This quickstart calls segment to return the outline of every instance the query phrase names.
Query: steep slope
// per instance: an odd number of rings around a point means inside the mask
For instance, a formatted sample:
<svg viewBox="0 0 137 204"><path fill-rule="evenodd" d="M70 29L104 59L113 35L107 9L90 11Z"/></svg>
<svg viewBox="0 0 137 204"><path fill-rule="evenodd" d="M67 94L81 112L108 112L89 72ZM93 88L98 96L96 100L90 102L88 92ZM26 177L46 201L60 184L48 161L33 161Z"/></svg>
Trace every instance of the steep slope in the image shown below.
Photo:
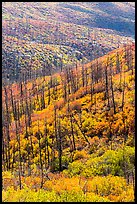
<svg viewBox="0 0 137 204"><path fill-rule="evenodd" d="M39 113L39 111L47 111L50 106L53 111L53 106L57 106L55 105L58 104L62 107L56 108L61 110L67 108L68 99L71 107L71 103L81 100L85 97L89 98L93 96L94 99L94 94L99 93L103 96L103 94L106 90L106 85L105 76L106 78L105 68L107 67L108 82L108 86L110 97L110 102L112 98L111 87L113 85L114 93L119 97L121 96L117 93L118 89L121 93L123 91L122 89L123 83L126 83L125 88L126 86L130 89L133 90L134 87L128 87L128 82L123 82L124 78L131 72L132 75L135 73L130 71L130 69L134 70L134 43L133 45L117 49L102 57L82 66L76 67L72 69L67 69L62 72L46 77L40 77L36 80L25 82L25 81L15 84L11 86L7 86L4 88L7 92L7 97L11 98L10 88L12 92L13 101L15 99L21 100L20 96L22 97L23 103L26 96L30 98L33 105L33 113L34 115ZM83 104L83 107L87 107L87 109L90 109L90 105L94 107L94 102L90 101L92 102ZM44 97L45 108L42 108L41 97ZM111 84L111 74L113 81L114 84ZM3 95L5 101L5 93L3 89ZM10 108L12 105L10 99L9 101ZM114 97L119 101L118 97ZM126 49L127 54L124 53ZM64 95L66 90L66 96ZM106 102L106 98L104 104L104 106ZM14 121L14 118L11 119ZM44 94L44 96L41 95ZM25 105L25 103L22 104Z"/></svg>
<svg viewBox="0 0 137 204"><path fill-rule="evenodd" d="M28 17L33 19L33 18L37 20L37 16L39 16L39 20L45 20L45 15L50 17L50 18L56 22L56 17L58 17L58 20L62 22L70 22L74 23L78 25L87 25L90 27L105 28L118 31L123 33L124 31L124 35L134 35L135 10L135 3L133 2L77 2L40 2L42 3L34 2L26 2L28 3L22 2L23 3L17 2L3 2L3 15L4 19L8 19L7 13L9 13L13 19L17 18L21 18L25 13ZM13 12L13 9L16 9L16 12ZM106 22L105 24L102 22Z"/></svg>
<svg viewBox="0 0 137 204"><path fill-rule="evenodd" d="M134 20L135 22L134 15L134 11L135 5L133 1L131 5L130 2L84 2L86 3L78 2L74 4L73 2L71 3L67 3L64 5L63 3L63 7L71 9L66 14L66 10L63 12L68 16L68 17L73 19L73 15L69 15L69 12L71 13L76 12L78 13L78 18L75 20L76 24L83 24L83 22L90 27L95 27L100 28L109 29L121 32L124 35L134 35ZM83 19L81 14L85 14L84 18Z"/></svg>
<svg viewBox="0 0 137 204"><path fill-rule="evenodd" d="M26 71L28 66L31 67L32 77L41 75L41 67L46 63L45 75L49 75L48 64L50 64L50 71L53 73L60 71L61 67L69 66L73 67L76 62L81 63L82 59L86 63L96 58L105 54L109 51L128 41L132 41L134 38L134 4L123 2L80 2L3 2L2 7L2 12L3 18L2 22L3 38L3 77L6 81L7 78L12 82L21 80L20 79L19 75ZM37 68L37 73L34 72Z"/></svg>
<svg viewBox="0 0 137 204"><path fill-rule="evenodd" d="M8 201L40 201L102 201L107 202L117 201L119 202L124 201L133 202L134 198L134 145L135 127L134 120L135 116L134 85L135 59L134 52L135 46L132 44L117 49L106 55L80 67L75 67L72 69L67 69L63 72L46 77L40 77L36 80L32 81L26 81L3 87L3 151L2 155L3 161L3 200ZM18 191L17 186L24 189ZM8 186L15 187L8 190ZM17 176L19 176L19 182L17 182ZM40 187L44 189L39 191Z"/></svg>

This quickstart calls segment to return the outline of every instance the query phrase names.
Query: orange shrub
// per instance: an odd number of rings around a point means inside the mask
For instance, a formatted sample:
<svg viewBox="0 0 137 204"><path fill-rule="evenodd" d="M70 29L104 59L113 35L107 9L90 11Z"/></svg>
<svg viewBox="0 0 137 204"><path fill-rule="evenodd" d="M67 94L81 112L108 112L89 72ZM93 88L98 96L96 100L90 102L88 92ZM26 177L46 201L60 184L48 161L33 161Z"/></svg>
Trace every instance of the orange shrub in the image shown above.
<svg viewBox="0 0 137 204"><path fill-rule="evenodd" d="M60 100L55 103L55 107L60 110L62 107L63 109L63 107L65 103L63 98L60 99Z"/></svg>
<svg viewBox="0 0 137 204"><path fill-rule="evenodd" d="M60 192L65 190L66 191L71 191L73 190L77 192L78 191L80 191L79 180L79 179L75 177L69 178L68 178L63 177L59 179L55 179L48 181L46 181L44 185L44 188L50 190L54 190L56 192L60 193Z"/></svg>
<svg viewBox="0 0 137 204"><path fill-rule="evenodd" d="M78 101L73 101L72 103L71 101L70 107L70 111L75 110L80 111L81 109L81 103Z"/></svg>

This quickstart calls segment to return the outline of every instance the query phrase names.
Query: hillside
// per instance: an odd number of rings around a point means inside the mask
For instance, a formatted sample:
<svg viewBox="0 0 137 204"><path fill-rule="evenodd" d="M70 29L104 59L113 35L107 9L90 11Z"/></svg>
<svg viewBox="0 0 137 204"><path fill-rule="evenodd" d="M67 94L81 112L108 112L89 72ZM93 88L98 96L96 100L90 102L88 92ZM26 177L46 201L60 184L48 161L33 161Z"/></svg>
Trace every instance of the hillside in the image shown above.
<svg viewBox="0 0 137 204"><path fill-rule="evenodd" d="M135 20L134 18L135 6L135 2L53 2L26 2L3 2L3 16L4 20L9 20L9 16L13 21L17 18L23 18L23 15L27 15L28 19L37 20L38 17L40 21L45 20L45 16L49 20L50 20L56 24L57 20L62 23L66 22L68 23L72 22L76 25L83 25L91 27L99 28L108 29L120 32L125 35L134 36L134 24Z"/></svg>
<svg viewBox="0 0 137 204"><path fill-rule="evenodd" d="M59 72L63 68L70 66L73 67L77 63L79 64L83 62L86 63L107 53L112 50L121 46L128 41L134 41L134 34L135 30L134 26L135 20L134 18L135 14L135 9L134 2L2 2L2 30L3 36L2 50L3 64L2 62L3 70L3 80L10 80L11 83L20 81L20 73L28 72L28 66L31 71L31 77L28 73L28 78L33 79L38 77L36 76L41 76L41 68L45 65L45 75L50 75L49 72L54 73Z"/></svg>
<svg viewBox="0 0 137 204"><path fill-rule="evenodd" d="M34 79L29 79L25 78L25 72L21 77L23 80L17 83L9 84L3 84L2 96L3 102L3 139L2 144L3 148L2 155L3 181L3 201L18 201L22 202L29 201L50 202L54 201L61 202L73 201L80 202L88 201L97 202L134 202L135 184L135 120L135 44L128 44L114 50L99 58L93 60L86 64L76 64L73 68L67 67L60 72L47 76L41 71L42 75ZM79 8L75 7L75 10Z"/></svg>

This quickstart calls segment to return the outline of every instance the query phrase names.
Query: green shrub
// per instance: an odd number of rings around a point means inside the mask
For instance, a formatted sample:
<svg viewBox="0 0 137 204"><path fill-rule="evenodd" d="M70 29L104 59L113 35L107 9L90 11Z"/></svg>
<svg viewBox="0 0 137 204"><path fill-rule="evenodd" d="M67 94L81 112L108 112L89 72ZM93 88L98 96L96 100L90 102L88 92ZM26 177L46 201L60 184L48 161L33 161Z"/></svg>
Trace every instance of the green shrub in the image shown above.
<svg viewBox="0 0 137 204"><path fill-rule="evenodd" d="M5 202L89 202L87 201L96 202L101 202L101 201L105 202L110 201L106 198L104 198L99 196L92 193L84 194L82 190L78 192L74 191L63 191L59 193L58 194L53 191L46 191L42 189L36 192L27 188L20 190L15 191L14 189L10 188L9 187L8 191L3 191L3 197L2 201Z"/></svg>
<svg viewBox="0 0 137 204"><path fill-rule="evenodd" d="M134 147L127 146L123 149L113 150L107 150L103 155L99 156L93 156L84 163L84 162L78 160L71 163L68 167L68 174L72 176L81 174L82 175L86 177L96 176L97 175L101 175L105 176L111 174L111 175L120 176L124 176L126 172L128 174L130 174L133 170L134 172L135 155L135 151Z"/></svg>
<svg viewBox="0 0 137 204"><path fill-rule="evenodd" d="M84 169L85 168L83 163L82 162L77 160L78 161L74 161L74 162L69 164L68 166L68 170L66 171L65 171L68 175L72 176L81 174L81 173Z"/></svg>

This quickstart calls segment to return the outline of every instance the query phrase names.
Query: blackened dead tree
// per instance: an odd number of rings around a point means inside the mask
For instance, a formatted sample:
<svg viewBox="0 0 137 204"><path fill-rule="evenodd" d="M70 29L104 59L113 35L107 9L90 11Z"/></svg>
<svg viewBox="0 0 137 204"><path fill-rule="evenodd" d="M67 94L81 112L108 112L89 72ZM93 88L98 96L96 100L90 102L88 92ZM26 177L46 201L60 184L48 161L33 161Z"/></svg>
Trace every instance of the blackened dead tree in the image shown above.
<svg viewBox="0 0 137 204"><path fill-rule="evenodd" d="M7 149L7 154L8 160L7 158L8 164L8 170L10 170L10 130L9 132L10 124L10 116L9 105L9 101L7 89L10 87L6 86L8 87L4 86L3 89L4 87L4 91L5 105L5 119L4 124L5 124L4 126L6 133Z"/></svg>
<svg viewBox="0 0 137 204"><path fill-rule="evenodd" d="M109 86L108 81L109 83L108 76L108 70L109 62L109 58L107 58L107 63L105 67L105 99L107 99L107 106L110 111L110 107L109 94Z"/></svg>
<svg viewBox="0 0 137 204"><path fill-rule="evenodd" d="M112 94L112 98L113 104L114 114L116 114L116 107L114 95L114 91L113 84L112 73L113 65L112 67L112 62L110 59L110 86Z"/></svg>
<svg viewBox="0 0 137 204"><path fill-rule="evenodd" d="M44 177L43 170L43 164L42 157L42 153L41 148L42 150L41 146L41 142L42 134L39 128L39 119L38 121L38 130L36 134L36 136L38 140L39 148L39 157L40 167L41 177L41 181L40 188L44 187L43 186L43 181Z"/></svg>
<svg viewBox="0 0 137 204"><path fill-rule="evenodd" d="M57 137L58 139L57 143L58 145L57 144L58 148L58 152L59 166L59 170L61 173L62 169L62 135L61 128L61 124L60 115L58 118L58 128L57 135L58 133Z"/></svg>

